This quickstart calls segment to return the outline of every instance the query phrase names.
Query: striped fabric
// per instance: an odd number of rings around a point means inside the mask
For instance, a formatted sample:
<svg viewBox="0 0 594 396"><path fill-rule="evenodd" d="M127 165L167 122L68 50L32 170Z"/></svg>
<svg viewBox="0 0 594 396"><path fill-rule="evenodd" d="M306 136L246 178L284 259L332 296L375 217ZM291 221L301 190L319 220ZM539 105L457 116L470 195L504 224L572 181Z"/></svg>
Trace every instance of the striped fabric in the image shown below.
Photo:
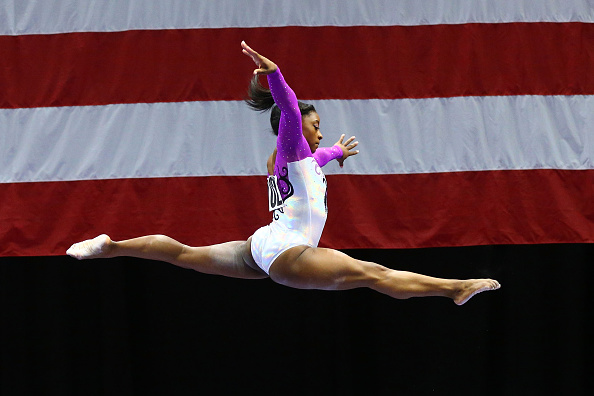
<svg viewBox="0 0 594 396"><path fill-rule="evenodd" d="M240 52L241 39L276 62L300 99L314 103L320 115L325 144L332 145L342 133L358 136L361 153L347 160L343 169L333 162L325 168L329 185L329 217L321 245L339 248L399 248L501 244L594 242L594 4L590 1L477 1L245 1L117 0L105 1L64 0L54 1L3 1L0 10L0 256L62 254L72 242L105 232L118 239L159 232L196 246L246 238L270 220L266 197L266 159L276 144L266 116L252 112L242 103L254 64Z"/></svg>

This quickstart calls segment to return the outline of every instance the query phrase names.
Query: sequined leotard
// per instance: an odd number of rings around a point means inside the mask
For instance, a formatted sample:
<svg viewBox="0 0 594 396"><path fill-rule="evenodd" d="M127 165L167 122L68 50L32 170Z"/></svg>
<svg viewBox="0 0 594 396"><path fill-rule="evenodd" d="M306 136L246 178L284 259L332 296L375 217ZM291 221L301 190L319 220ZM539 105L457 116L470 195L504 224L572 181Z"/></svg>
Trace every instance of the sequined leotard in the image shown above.
<svg viewBox="0 0 594 396"><path fill-rule="evenodd" d="M312 155L310 148L302 132L302 118L295 94L285 81L279 69L267 76L273 98L281 113L277 143L277 154L274 167L274 175L270 175L268 181L269 189L270 207L273 212L273 220L270 225L260 228L252 237L251 247L252 255L257 264L267 273L275 259L283 252L293 247L303 245L314 247L318 245L327 216L326 189L326 179L321 168L331 160L342 157L342 150L338 145L328 148L320 148Z"/></svg>

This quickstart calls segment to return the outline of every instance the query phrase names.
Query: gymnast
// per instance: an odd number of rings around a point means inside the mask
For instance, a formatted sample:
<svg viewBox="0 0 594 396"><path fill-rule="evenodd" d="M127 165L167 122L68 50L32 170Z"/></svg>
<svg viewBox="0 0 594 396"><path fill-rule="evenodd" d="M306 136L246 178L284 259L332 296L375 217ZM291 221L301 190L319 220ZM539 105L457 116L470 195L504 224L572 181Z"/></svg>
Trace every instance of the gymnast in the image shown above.
<svg viewBox="0 0 594 396"><path fill-rule="evenodd" d="M352 137L343 142L344 134L331 148L318 148L322 136L319 126L320 118L313 106L298 101L295 94L285 81L277 65L242 42L242 52L253 60L257 66L250 84L247 104L257 111L271 110L271 126L277 138L276 148L267 162L268 173L269 207L274 219L271 223L259 229L246 241L234 241L205 247L190 247L164 235L153 235L115 242L106 234L71 245L66 254L78 259L105 258L124 256L162 261L204 273L247 279L270 278L277 283L298 289L343 290L366 287L397 299L427 296L441 296L450 298L460 306L479 292L499 289L499 282L489 279L441 279L410 272L394 270L375 263L355 259L337 250L317 247L327 217L326 180L321 168L331 160L337 160L341 167L347 158L358 153L354 148L359 144ZM266 74L270 89L265 89L257 79Z"/></svg>

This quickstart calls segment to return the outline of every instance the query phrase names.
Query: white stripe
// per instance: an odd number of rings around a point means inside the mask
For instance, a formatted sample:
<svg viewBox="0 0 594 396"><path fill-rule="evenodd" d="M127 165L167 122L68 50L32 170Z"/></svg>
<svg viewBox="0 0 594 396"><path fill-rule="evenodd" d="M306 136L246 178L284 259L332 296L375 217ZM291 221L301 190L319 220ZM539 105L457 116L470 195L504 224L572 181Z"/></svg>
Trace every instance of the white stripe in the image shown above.
<svg viewBox="0 0 594 396"><path fill-rule="evenodd" d="M248 109L243 102L214 101L210 102L194 102L64 107L0 110L0 139L6 137L6 142L0 141L0 182L101 179L145 177L223 175L229 174L240 175L264 174L265 169L262 165L274 147L275 138L267 129L267 119Z"/></svg>
<svg viewBox="0 0 594 396"><path fill-rule="evenodd" d="M275 144L275 138L269 131L268 116L250 111L242 101L217 101L19 109L0 109L0 182L17 182L151 177L229 175L262 175L266 173L265 163ZM594 169L594 149L592 129L594 122L594 96L497 96L391 100L325 100L314 102L320 115L325 146L333 145L341 133L356 135L362 153L349 159L342 170L333 162L324 169L326 173L378 174L523 169Z"/></svg>
<svg viewBox="0 0 594 396"><path fill-rule="evenodd" d="M594 96L488 96L421 99L352 101L327 100L317 104L317 109L332 126L321 129L356 135L361 144L359 156L352 158L352 164L346 171L357 174L420 173L463 171L537 169L594 169L594 149L592 129L594 122ZM338 167L334 163L326 173L338 172Z"/></svg>
<svg viewBox="0 0 594 396"><path fill-rule="evenodd" d="M61 0L57 1L37 0L3 0L0 6L0 35L42 34L95 31L116 31L148 29L215 28L241 27L306 26L411 25L481 23L530 22L594 22L594 0L376 0L372 1L310 0L204 0L200 1L176 0Z"/></svg>

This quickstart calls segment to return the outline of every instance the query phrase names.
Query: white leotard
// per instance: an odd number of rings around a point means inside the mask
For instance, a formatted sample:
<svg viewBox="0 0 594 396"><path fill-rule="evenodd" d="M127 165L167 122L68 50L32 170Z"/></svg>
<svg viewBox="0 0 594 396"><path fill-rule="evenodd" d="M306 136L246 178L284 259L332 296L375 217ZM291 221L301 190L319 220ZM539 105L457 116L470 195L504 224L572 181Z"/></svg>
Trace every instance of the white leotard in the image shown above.
<svg viewBox="0 0 594 396"><path fill-rule="evenodd" d="M276 104L281 108L281 117L277 142L277 154L275 162L274 175L269 177L269 189L270 205L273 210L273 219L272 223L257 230L252 237L251 247L252 255L257 264L267 273L275 259L286 250L296 246L306 246L317 247L324 227L327 215L326 178L321 168L331 160L342 157L342 149L338 145L328 148L319 148L313 155L302 133L301 116L295 94L284 80L279 70L278 70L268 76L269 85Z"/></svg>

